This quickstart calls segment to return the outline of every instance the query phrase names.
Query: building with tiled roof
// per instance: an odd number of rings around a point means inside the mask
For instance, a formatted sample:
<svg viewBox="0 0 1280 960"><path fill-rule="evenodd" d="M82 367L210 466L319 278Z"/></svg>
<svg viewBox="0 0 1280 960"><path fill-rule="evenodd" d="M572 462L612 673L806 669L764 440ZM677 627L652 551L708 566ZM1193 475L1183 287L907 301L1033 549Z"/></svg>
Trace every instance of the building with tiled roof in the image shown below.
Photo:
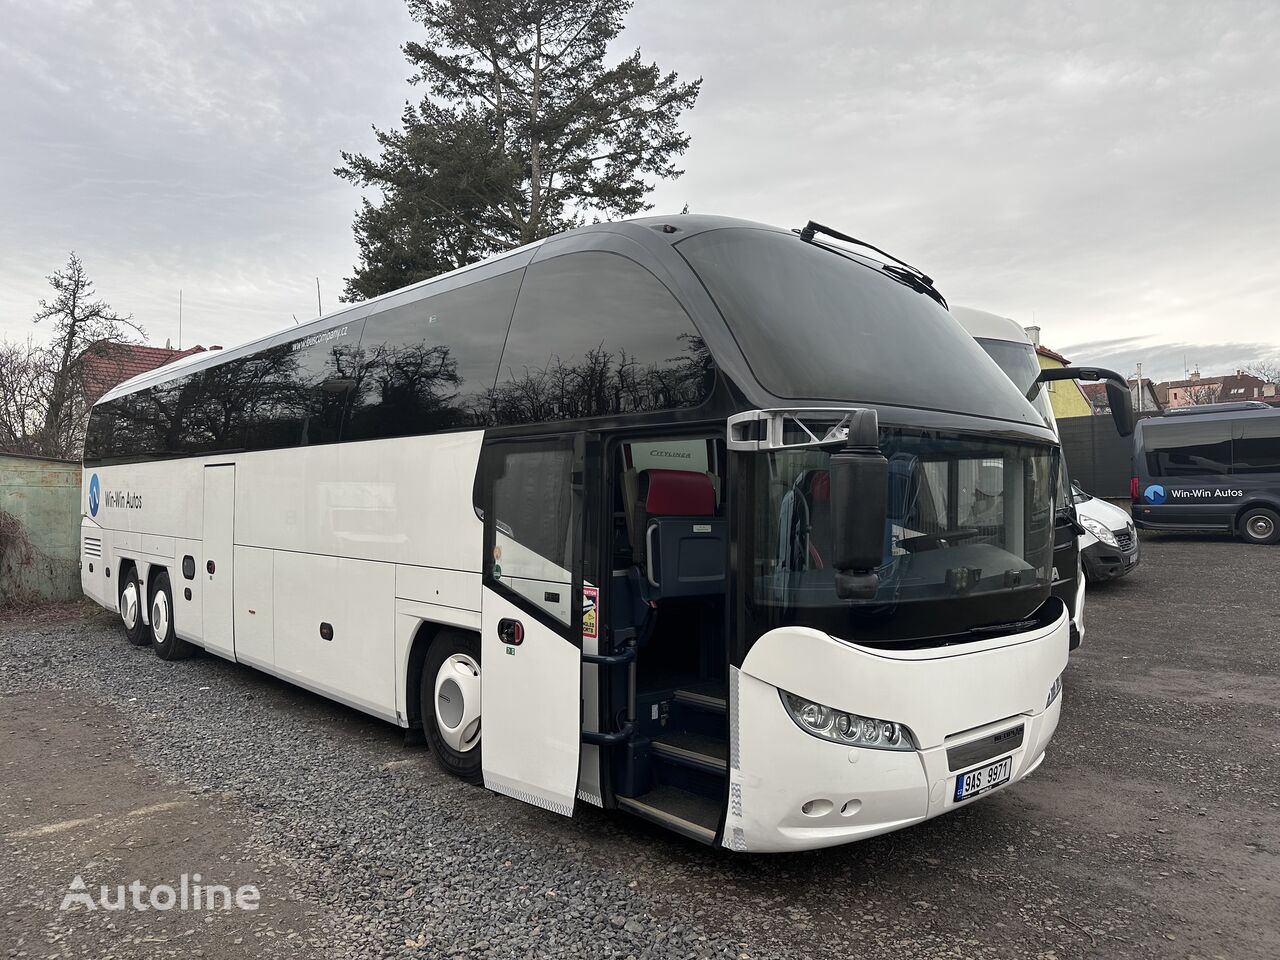
<svg viewBox="0 0 1280 960"><path fill-rule="evenodd" d="M1162 382L1155 386L1157 395L1165 406L1172 408L1216 402L1234 402L1250 400L1259 400L1274 404L1277 400L1277 385L1237 369L1234 374L1215 376L1203 376L1197 369L1188 379Z"/></svg>
<svg viewBox="0 0 1280 960"><path fill-rule="evenodd" d="M133 377L187 356L206 351L201 345L183 350L109 341L98 341L87 348L81 355L79 363L80 380L87 408L115 385ZM208 349L221 349L215 346Z"/></svg>

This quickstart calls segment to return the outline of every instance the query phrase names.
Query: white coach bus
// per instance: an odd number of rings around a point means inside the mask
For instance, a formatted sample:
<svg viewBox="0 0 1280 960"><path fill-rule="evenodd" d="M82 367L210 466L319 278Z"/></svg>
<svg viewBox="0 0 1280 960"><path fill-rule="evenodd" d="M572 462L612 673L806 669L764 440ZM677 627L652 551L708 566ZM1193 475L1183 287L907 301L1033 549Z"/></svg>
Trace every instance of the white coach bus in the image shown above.
<svg viewBox="0 0 1280 960"><path fill-rule="evenodd" d="M953 319L927 276L814 224L795 232L725 218L685 216L594 225L537 243L245 345L158 369L114 388L92 410L85 451L82 575L85 594L120 614L128 639L174 661L198 649L262 670L424 736L446 771L568 816L578 801L628 811L702 841L738 850L781 851L834 845L918 823L1018 781L1037 768L1058 722L1070 616L1050 590L1059 448L1043 418Z"/></svg>

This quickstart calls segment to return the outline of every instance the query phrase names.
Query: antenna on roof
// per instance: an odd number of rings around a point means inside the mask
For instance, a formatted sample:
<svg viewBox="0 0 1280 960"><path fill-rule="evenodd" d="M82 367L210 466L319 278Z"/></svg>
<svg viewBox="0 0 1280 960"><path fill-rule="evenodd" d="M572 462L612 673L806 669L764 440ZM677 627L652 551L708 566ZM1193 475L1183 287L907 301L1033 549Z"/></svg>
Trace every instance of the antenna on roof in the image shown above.
<svg viewBox="0 0 1280 960"><path fill-rule="evenodd" d="M178 349L182 350L182 307L183 303L182 298L182 291L180 287L179 294L179 306L178 329Z"/></svg>
<svg viewBox="0 0 1280 960"><path fill-rule="evenodd" d="M316 277L317 302L318 312L318 317L323 315L323 311L321 301L320 286L318 277Z"/></svg>

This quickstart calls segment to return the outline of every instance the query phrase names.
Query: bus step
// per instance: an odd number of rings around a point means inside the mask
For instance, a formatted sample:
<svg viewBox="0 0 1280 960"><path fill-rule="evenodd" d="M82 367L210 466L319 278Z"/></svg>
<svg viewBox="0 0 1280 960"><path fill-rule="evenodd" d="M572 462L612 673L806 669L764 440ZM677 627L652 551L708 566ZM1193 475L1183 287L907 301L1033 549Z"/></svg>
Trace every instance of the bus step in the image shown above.
<svg viewBox="0 0 1280 960"><path fill-rule="evenodd" d="M682 689L676 691L673 696L674 701L685 706L713 713L727 714L727 699L717 691L699 691Z"/></svg>
<svg viewBox="0 0 1280 960"><path fill-rule="evenodd" d="M650 744L651 754L668 762L723 776L728 772L728 744L723 738L688 732L665 732L660 739L656 739Z"/></svg>
<svg viewBox="0 0 1280 960"><path fill-rule="evenodd" d="M721 816L721 802L671 785L658 785L640 798L616 797L619 808L705 844L713 844Z"/></svg>

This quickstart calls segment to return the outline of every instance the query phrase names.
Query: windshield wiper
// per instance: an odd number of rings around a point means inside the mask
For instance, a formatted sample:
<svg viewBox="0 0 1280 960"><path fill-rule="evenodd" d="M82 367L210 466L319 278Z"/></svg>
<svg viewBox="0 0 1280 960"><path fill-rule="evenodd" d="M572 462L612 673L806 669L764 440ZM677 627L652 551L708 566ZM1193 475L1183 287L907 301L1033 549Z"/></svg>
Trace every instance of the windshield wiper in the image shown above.
<svg viewBox="0 0 1280 960"><path fill-rule="evenodd" d="M935 288L931 277L912 265L890 254L874 245L810 220L803 229L796 231L803 242L810 243L841 255L845 255L839 249L826 244L818 243L814 240L815 235L822 234L843 242L850 243L873 251L893 262L882 266L883 271L891 277L920 292L929 296L946 309L948 305L942 295Z"/></svg>

